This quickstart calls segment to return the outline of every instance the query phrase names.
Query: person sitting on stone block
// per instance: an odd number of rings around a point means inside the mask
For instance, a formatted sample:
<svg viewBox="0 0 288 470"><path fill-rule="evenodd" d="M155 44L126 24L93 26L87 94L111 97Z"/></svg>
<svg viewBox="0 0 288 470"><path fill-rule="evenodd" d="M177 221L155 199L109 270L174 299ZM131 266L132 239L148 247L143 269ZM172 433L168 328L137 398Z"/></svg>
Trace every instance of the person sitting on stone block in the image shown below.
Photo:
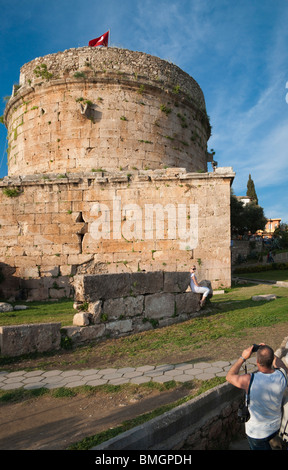
<svg viewBox="0 0 288 470"><path fill-rule="evenodd" d="M202 298L200 302L200 307L202 307L205 303L206 299L209 294L210 290L208 287L201 287L198 283L196 276L196 267L195 265L190 268L191 277L190 284L190 285L192 292L200 294L203 294Z"/></svg>

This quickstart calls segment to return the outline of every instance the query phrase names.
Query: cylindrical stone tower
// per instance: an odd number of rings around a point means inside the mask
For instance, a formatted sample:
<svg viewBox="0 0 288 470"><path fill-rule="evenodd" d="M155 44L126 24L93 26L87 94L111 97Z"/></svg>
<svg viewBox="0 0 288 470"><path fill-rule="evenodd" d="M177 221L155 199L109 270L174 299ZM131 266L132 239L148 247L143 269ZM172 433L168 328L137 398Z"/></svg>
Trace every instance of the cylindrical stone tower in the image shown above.
<svg viewBox="0 0 288 470"><path fill-rule="evenodd" d="M201 89L193 78L176 66L153 56L118 48L99 48L83 47L53 54L33 60L21 68L19 86L14 86L13 95L6 107L4 117L8 132L8 176L107 170L105 171L156 169L171 167L183 167L189 172L207 172L207 142L210 136L210 126Z"/></svg>

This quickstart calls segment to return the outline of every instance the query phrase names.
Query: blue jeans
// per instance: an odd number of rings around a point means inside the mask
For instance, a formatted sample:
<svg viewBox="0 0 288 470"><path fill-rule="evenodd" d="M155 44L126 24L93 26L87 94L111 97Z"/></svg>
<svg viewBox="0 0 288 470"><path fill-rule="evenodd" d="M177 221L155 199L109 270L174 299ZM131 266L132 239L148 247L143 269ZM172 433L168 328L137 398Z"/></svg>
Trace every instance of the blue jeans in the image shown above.
<svg viewBox="0 0 288 470"><path fill-rule="evenodd" d="M248 442L251 450L271 450L271 445L270 447L269 441L279 433L277 432L279 431L275 432L269 436L265 438L259 439L254 438L250 437L247 435Z"/></svg>

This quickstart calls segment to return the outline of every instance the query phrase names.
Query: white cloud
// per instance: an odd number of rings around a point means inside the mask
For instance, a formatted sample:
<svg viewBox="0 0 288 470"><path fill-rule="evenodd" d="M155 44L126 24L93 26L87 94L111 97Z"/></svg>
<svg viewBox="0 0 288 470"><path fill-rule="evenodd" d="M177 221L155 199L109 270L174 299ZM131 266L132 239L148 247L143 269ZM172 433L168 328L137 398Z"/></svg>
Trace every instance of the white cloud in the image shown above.
<svg viewBox="0 0 288 470"><path fill-rule="evenodd" d="M270 132L259 146L258 153L255 155L254 170L257 175L257 183L259 187L269 187L273 185L279 185L287 182L288 166L287 152L288 140L287 132L288 126L288 119Z"/></svg>

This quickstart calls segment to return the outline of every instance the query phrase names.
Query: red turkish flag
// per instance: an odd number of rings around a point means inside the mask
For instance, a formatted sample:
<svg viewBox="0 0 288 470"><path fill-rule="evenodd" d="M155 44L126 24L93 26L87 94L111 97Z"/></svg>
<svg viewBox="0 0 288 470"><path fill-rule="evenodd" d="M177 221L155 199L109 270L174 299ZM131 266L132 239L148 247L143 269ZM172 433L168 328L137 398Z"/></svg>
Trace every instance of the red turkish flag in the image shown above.
<svg viewBox="0 0 288 470"><path fill-rule="evenodd" d="M107 32L101 36L92 40L90 40L88 45L91 47L102 46L108 46L108 43L109 31Z"/></svg>

